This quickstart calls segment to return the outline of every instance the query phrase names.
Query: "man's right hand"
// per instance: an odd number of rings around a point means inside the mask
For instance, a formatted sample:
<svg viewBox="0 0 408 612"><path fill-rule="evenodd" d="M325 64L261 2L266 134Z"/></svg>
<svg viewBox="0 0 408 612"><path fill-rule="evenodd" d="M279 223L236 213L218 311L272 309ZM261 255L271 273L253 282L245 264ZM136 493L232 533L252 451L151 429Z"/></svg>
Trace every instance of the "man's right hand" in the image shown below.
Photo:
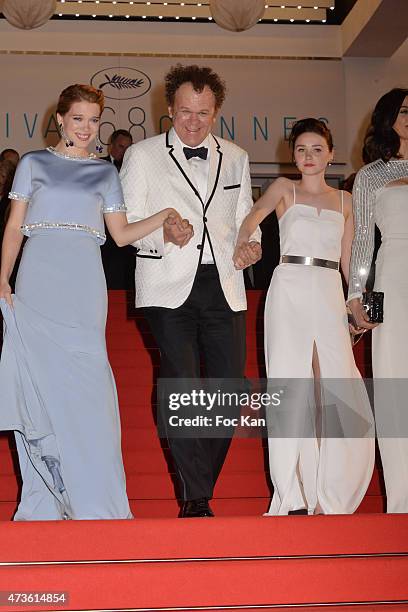
<svg viewBox="0 0 408 612"><path fill-rule="evenodd" d="M172 243L181 248L187 244L194 235L194 231L192 226L187 219L181 219L173 215L169 215L163 225L163 229L164 243Z"/></svg>

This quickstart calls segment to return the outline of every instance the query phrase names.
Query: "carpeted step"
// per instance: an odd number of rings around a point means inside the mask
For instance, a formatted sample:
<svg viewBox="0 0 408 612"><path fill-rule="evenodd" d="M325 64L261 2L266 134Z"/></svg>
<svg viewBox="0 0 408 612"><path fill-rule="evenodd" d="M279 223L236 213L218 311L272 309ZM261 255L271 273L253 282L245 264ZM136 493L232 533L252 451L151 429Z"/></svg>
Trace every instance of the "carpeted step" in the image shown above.
<svg viewBox="0 0 408 612"><path fill-rule="evenodd" d="M157 435L157 431L151 426L142 427L134 426L127 426L122 433L122 446L124 455L128 449L140 450L139 449L148 447L155 448L160 447L160 440ZM260 439L259 437L249 438L237 437L233 439L232 444L235 447L240 448L259 447ZM167 446L167 442L164 439L161 443Z"/></svg>
<svg viewBox="0 0 408 612"><path fill-rule="evenodd" d="M161 520L60 521L25 522L10 524L0 523L0 561L35 561L64 559L116 559L125 558L130 554L145 559L236 556L363 554L400 554L408 552L408 514L373 515L294 517L254 517L207 520L194 519L176 520L169 519ZM54 545L58 539L58 550Z"/></svg>
<svg viewBox="0 0 408 612"><path fill-rule="evenodd" d="M271 494L264 472L242 472L223 472L220 477L215 488L214 496L222 498L249 498L258 497L268 498ZM175 497L174 475L167 473L163 470L161 473L137 472L126 470L127 490L129 498L152 499L170 499ZM5 501L16 500L19 488L14 474L5 474L0 477L1 491L1 499ZM382 494L374 476L366 495L366 496Z"/></svg>
<svg viewBox="0 0 408 612"><path fill-rule="evenodd" d="M165 448L161 453L154 449L146 448L136 450L132 449L128 450L124 454L124 458L125 468L127 473L143 473L147 471L151 473L173 471L170 452ZM242 447L238 447L235 453L233 447L230 451L223 467L223 473L238 472L264 472L264 458L261 445L259 440L259 444L246 449ZM18 460L16 451L0 451L0 476L6 474L12 475Z"/></svg>
<svg viewBox="0 0 408 612"><path fill-rule="evenodd" d="M126 348L122 347L118 348L109 348L109 359L113 369L122 367L138 369L141 366L154 366L158 367L160 362L160 354L158 348L153 348L147 351L145 347L139 347ZM263 355L263 349L250 346L247 351L247 362L254 365L259 364L263 364L264 360Z"/></svg>
<svg viewBox="0 0 408 612"><path fill-rule="evenodd" d="M156 563L94 564L45 567L39 566L4 572L7 579L5 586L0 578L1 590L24 591L38 590L38 585L53 585L45 590L69 593L71 610L114 610L118 608L146 610L190 610L198 606L200 610L239 607L268 606L273 607L286 605L298 609L306 605L322 603L335 605L342 602L408 601L408 595L404 580L408 570L408 560L375 558L368 560L358 559L317 559L312 563L308 560L282 560L220 561L177 563ZM13 607L16 611L33 609Z"/></svg>
<svg viewBox="0 0 408 612"><path fill-rule="evenodd" d="M216 498L211 501L211 506L217 517L227 516L231 517L238 516L262 516L268 509L270 502L270 496L263 498ZM135 518L174 518L178 516L180 507L179 503L175 498L171 499L139 499L135 498L130 500L130 506ZM357 513L383 513L385 509L385 498L382 496L366 496L357 510ZM16 501L0 501L0 521L7 521L11 520L16 508Z"/></svg>
<svg viewBox="0 0 408 612"><path fill-rule="evenodd" d="M147 323L140 313L136 313L125 292L114 291L109 293L109 312L107 330L107 339L111 360L118 386L123 434L122 438L125 467L128 475L130 497L136 499L142 497L140 504L146 517L150 511L161 516L174 516L177 511L173 485L169 472L172 468L168 461L167 442L158 439L155 426L155 409L156 395L155 378L158 372L159 354ZM265 451L262 446L266 443L260 439L242 439L234 438L219 483L216 494L222 498L219 513L247 513L258 514L267 508L270 495L268 481L265 471ZM249 309L247 331L248 357L247 375L257 378L263 366L262 307L264 296L261 292L248 292ZM0 433L0 500L14 507L18 489L18 483L12 472L17 465L16 456L10 452L8 438ZM384 503L380 483L381 475L376 471L366 496L358 511L381 511ZM4 513L0 504L1 516L9 518L12 511L8 506ZM171 509L163 511L165 504L172 504ZM249 496L246 502L243 495ZM360 352L363 344L359 342Z"/></svg>
<svg viewBox="0 0 408 612"><path fill-rule="evenodd" d="M274 606L345 602L371 602L408 600L408 517L404 515L357 515L352 517L294 517L190 519L186 520L82 521L0 524L0 562L102 561L99 563L7 567L3 565L0 577L0 590L25 591L38 590L66 591L70 593L70 608L77 609L131 607L160 609L165 607L254 606ZM106 561L126 561L126 563L106 563Z"/></svg>

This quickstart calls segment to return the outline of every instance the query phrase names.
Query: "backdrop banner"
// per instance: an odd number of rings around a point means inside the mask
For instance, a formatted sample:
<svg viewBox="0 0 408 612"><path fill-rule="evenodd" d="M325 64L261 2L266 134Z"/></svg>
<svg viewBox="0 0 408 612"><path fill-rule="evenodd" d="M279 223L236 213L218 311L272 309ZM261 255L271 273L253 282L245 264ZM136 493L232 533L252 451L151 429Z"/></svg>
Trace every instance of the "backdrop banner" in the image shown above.
<svg viewBox="0 0 408 612"><path fill-rule="evenodd" d="M152 136L168 129L171 125L164 96L164 76L170 67L178 62L209 65L225 79L227 86L227 97L216 122L215 133L236 143L248 151L252 163L288 163L291 159L287 139L291 126L296 119L310 116L325 119L333 132L337 163L346 162L345 78L343 64L336 61L310 60L196 59L145 57L125 57L72 55L2 54L0 58L2 74L7 75L0 103L0 148L13 147L21 153L57 143L57 131L55 108L58 95L63 88L72 83L89 83L103 90L107 99L100 130L102 143L106 144L112 131L119 128L130 130L135 141Z"/></svg>

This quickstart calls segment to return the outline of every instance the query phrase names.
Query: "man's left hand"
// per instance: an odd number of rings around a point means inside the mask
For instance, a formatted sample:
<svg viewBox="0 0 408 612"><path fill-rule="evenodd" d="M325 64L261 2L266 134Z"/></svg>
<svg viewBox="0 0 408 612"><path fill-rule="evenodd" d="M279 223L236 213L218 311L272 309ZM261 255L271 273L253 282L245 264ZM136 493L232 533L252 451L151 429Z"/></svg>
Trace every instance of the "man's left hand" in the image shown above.
<svg viewBox="0 0 408 612"><path fill-rule="evenodd" d="M182 248L187 244L194 235L194 231L192 226L187 219L182 219L178 213L174 210L174 214L170 214L164 222L163 225L163 235L165 244L170 242Z"/></svg>
<svg viewBox="0 0 408 612"><path fill-rule="evenodd" d="M257 242L254 241L242 243L236 246L234 253L233 258L234 265L236 270L242 270L254 264L261 259L262 255L262 250L261 245Z"/></svg>

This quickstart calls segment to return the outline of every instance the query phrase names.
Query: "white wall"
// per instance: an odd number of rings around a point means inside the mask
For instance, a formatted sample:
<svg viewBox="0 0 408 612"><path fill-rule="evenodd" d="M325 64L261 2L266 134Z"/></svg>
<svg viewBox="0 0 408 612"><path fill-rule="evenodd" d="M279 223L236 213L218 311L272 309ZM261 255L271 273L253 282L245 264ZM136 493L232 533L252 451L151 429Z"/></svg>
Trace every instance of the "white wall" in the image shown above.
<svg viewBox="0 0 408 612"><path fill-rule="evenodd" d="M0 20L0 49L14 50L115 53L152 53L232 55L240 55L305 57L340 57L342 46L340 28L336 26L300 25L283 25L259 24L250 30L242 33L232 33L220 28L216 24L182 23L84 21L51 21L41 28L30 31L21 31L13 27L5 20Z"/></svg>
<svg viewBox="0 0 408 612"><path fill-rule="evenodd" d="M59 92L68 84L77 82L90 83L103 89L106 97L106 107L102 117L101 130L102 141L106 142L113 129L123 128L131 130L135 140L152 136L170 127L164 96L164 75L176 61L183 61L182 57L64 56L50 55L0 55L0 70L2 74L8 73L7 84L7 95L0 98L0 147L10 146L21 151L39 148L56 141L56 123L52 116ZM337 146L337 162L346 162L345 118L343 110L344 79L341 61L279 60L267 60L217 58L203 60L227 80L228 95L215 127L215 133L233 140L248 151L252 162L281 164L290 162L291 156L285 141L293 121L304 116L315 116L326 118L333 132ZM130 79L142 79L144 84L140 87L118 89L109 82L116 75Z"/></svg>
<svg viewBox="0 0 408 612"><path fill-rule="evenodd" d="M148 114L147 137L158 129L149 124L149 117L166 110L162 100L162 75L177 58L213 65L227 79L229 94L223 112L228 122L234 114L237 118L236 142L249 149L252 162L288 162L288 150L279 144L283 134L284 116L314 115L328 117L333 130L337 148L337 161L348 165L333 168L335 172L347 173L359 167L362 138L374 104L380 96L394 86L408 87L408 42L390 59L342 58L341 29L335 26L257 25L250 31L238 34L226 32L214 24L97 22L53 21L35 31L19 31L0 19L0 68L6 84L0 98L0 147L15 146L23 151L44 144L36 131L43 126L61 87L73 81L87 81L97 70L114 65L128 66L152 72L154 94L137 102ZM268 117L269 136L267 141L258 133L259 138L254 141L253 116ZM121 127L126 127L129 104L122 102L116 106L116 118ZM6 113L14 114L13 137L6 138ZM279 171L279 165L263 165L255 168L266 173ZM31 129L37 112L36 130Z"/></svg>

